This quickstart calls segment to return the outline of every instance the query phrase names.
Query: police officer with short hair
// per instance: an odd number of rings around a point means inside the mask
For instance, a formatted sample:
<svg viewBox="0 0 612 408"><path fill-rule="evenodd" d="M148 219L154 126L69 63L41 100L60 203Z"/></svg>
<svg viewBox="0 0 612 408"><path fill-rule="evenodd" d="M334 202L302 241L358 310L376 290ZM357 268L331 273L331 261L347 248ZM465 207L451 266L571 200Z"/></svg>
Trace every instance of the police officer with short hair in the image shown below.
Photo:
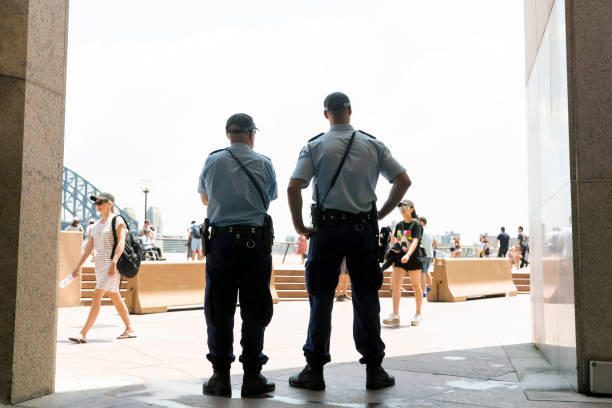
<svg viewBox="0 0 612 408"><path fill-rule="evenodd" d="M315 390L325 390L323 366L331 360L329 350L334 290L338 282L340 265L345 256L352 286L352 299L355 316L353 334L357 350L363 357L359 361L366 366L366 389L378 389L394 385L396 380L381 367L385 346L380 336L380 307L378 293L383 280L383 273L377 259L378 221L390 213L400 201L411 183L404 168L392 156L384 144L365 132L356 130L349 124L352 111L349 99L344 93L336 92L327 96L324 102L324 114L331 124L330 130L311 139L301 152L288 188L288 198L294 226L298 234L309 236L311 241L306 269L306 280L310 306L310 318L306 343L303 349L307 364L301 372L289 379L290 386ZM302 217L302 202L301 189L306 188L314 177L313 198L316 202L311 207L314 228L305 227ZM389 197L380 210L376 211L375 187L380 173L393 184Z"/></svg>
<svg viewBox="0 0 612 408"><path fill-rule="evenodd" d="M206 271L205 310L209 352L206 357L213 364L214 374L203 385L203 394L231 397L230 366L235 359L233 352L233 331L236 300L239 292L240 311L242 320L242 354L239 359L243 363L244 374L241 395L246 397L273 391L276 385L261 374L262 367L269 358L263 354L264 332L272 317L273 311L270 282L272 268L271 247L273 236L271 219L267 214L270 201L277 198L277 187L275 171L269 158L253 151L256 127L250 115L239 113L228 118L226 125L226 133L231 145L227 148L213 152L208 156L200 177L198 190L203 203L207 208L206 228L203 232L206 257Z"/></svg>

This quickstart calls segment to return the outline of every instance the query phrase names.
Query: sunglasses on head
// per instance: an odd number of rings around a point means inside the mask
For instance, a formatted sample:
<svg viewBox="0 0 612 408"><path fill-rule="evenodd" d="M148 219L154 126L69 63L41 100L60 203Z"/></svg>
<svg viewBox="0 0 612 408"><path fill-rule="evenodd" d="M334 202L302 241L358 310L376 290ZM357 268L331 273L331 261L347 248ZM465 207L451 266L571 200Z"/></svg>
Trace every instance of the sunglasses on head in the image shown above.
<svg viewBox="0 0 612 408"><path fill-rule="evenodd" d="M109 202L106 200L97 200L99 201L95 201L95 205L102 205L104 203Z"/></svg>

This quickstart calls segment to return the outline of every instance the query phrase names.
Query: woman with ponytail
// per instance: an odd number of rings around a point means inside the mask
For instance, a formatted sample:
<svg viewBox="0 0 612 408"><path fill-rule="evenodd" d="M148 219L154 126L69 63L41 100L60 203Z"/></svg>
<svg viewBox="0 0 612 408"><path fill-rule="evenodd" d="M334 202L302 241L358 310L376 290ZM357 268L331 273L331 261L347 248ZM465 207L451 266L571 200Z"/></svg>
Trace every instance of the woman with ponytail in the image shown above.
<svg viewBox="0 0 612 408"><path fill-rule="evenodd" d="M391 280L393 311L387 318L383 320L384 324L396 326L400 324L399 309L404 276L408 272L415 296L416 306L416 313L411 321L411 325L418 325L422 322L421 311L423 300L421 284L421 273L422 265L419 255L419 245L422 238L422 234L423 230L416 213L413 202L409 200L402 200L398 206L403 218L396 226L392 241L393 245L391 250L395 252L404 254L400 259L394 262L393 271L391 276Z"/></svg>

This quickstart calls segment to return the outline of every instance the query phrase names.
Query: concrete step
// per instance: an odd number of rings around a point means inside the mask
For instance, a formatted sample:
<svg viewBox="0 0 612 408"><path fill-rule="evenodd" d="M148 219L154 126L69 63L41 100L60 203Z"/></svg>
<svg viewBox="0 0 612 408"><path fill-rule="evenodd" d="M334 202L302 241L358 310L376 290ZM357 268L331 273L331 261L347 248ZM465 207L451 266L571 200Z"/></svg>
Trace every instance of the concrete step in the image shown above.
<svg viewBox="0 0 612 408"><path fill-rule="evenodd" d="M280 276L275 274L275 281L277 284L280 283L299 283L299 282L303 283L305 282L305 278L302 274L302 276Z"/></svg>

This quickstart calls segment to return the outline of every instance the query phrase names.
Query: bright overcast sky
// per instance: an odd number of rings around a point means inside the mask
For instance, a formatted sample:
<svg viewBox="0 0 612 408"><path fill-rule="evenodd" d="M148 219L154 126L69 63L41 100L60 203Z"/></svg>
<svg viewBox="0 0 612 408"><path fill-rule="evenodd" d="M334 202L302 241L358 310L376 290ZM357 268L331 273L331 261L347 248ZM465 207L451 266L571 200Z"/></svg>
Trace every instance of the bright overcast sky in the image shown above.
<svg viewBox="0 0 612 408"><path fill-rule="evenodd" d="M406 169L413 183L406 196L415 202L417 212L428 217L432 229L439 234L449 230L462 232L464 244L473 242L481 232L496 233L502 224L514 235L518 224L527 224L523 9L521 1L470 0L408 1L229 1L75 0L70 2L65 153L65 164L102 190L114 193L120 206L135 208L142 218L143 199L139 179L153 179L148 203L162 210L165 234L182 234L192 219L203 220L206 214L195 188L207 154L228 144L224 132L225 119L235 112L252 114L258 127L255 150L271 158L277 173L280 197L271 206L278 241L293 233L285 190L300 150L309 138L328 129L321 102L328 93L339 90L349 95L353 108L352 124L382 140ZM390 186L382 176L377 187L379 206L386 199ZM305 192L305 215L311 191ZM385 222L400 218L395 212Z"/></svg>

